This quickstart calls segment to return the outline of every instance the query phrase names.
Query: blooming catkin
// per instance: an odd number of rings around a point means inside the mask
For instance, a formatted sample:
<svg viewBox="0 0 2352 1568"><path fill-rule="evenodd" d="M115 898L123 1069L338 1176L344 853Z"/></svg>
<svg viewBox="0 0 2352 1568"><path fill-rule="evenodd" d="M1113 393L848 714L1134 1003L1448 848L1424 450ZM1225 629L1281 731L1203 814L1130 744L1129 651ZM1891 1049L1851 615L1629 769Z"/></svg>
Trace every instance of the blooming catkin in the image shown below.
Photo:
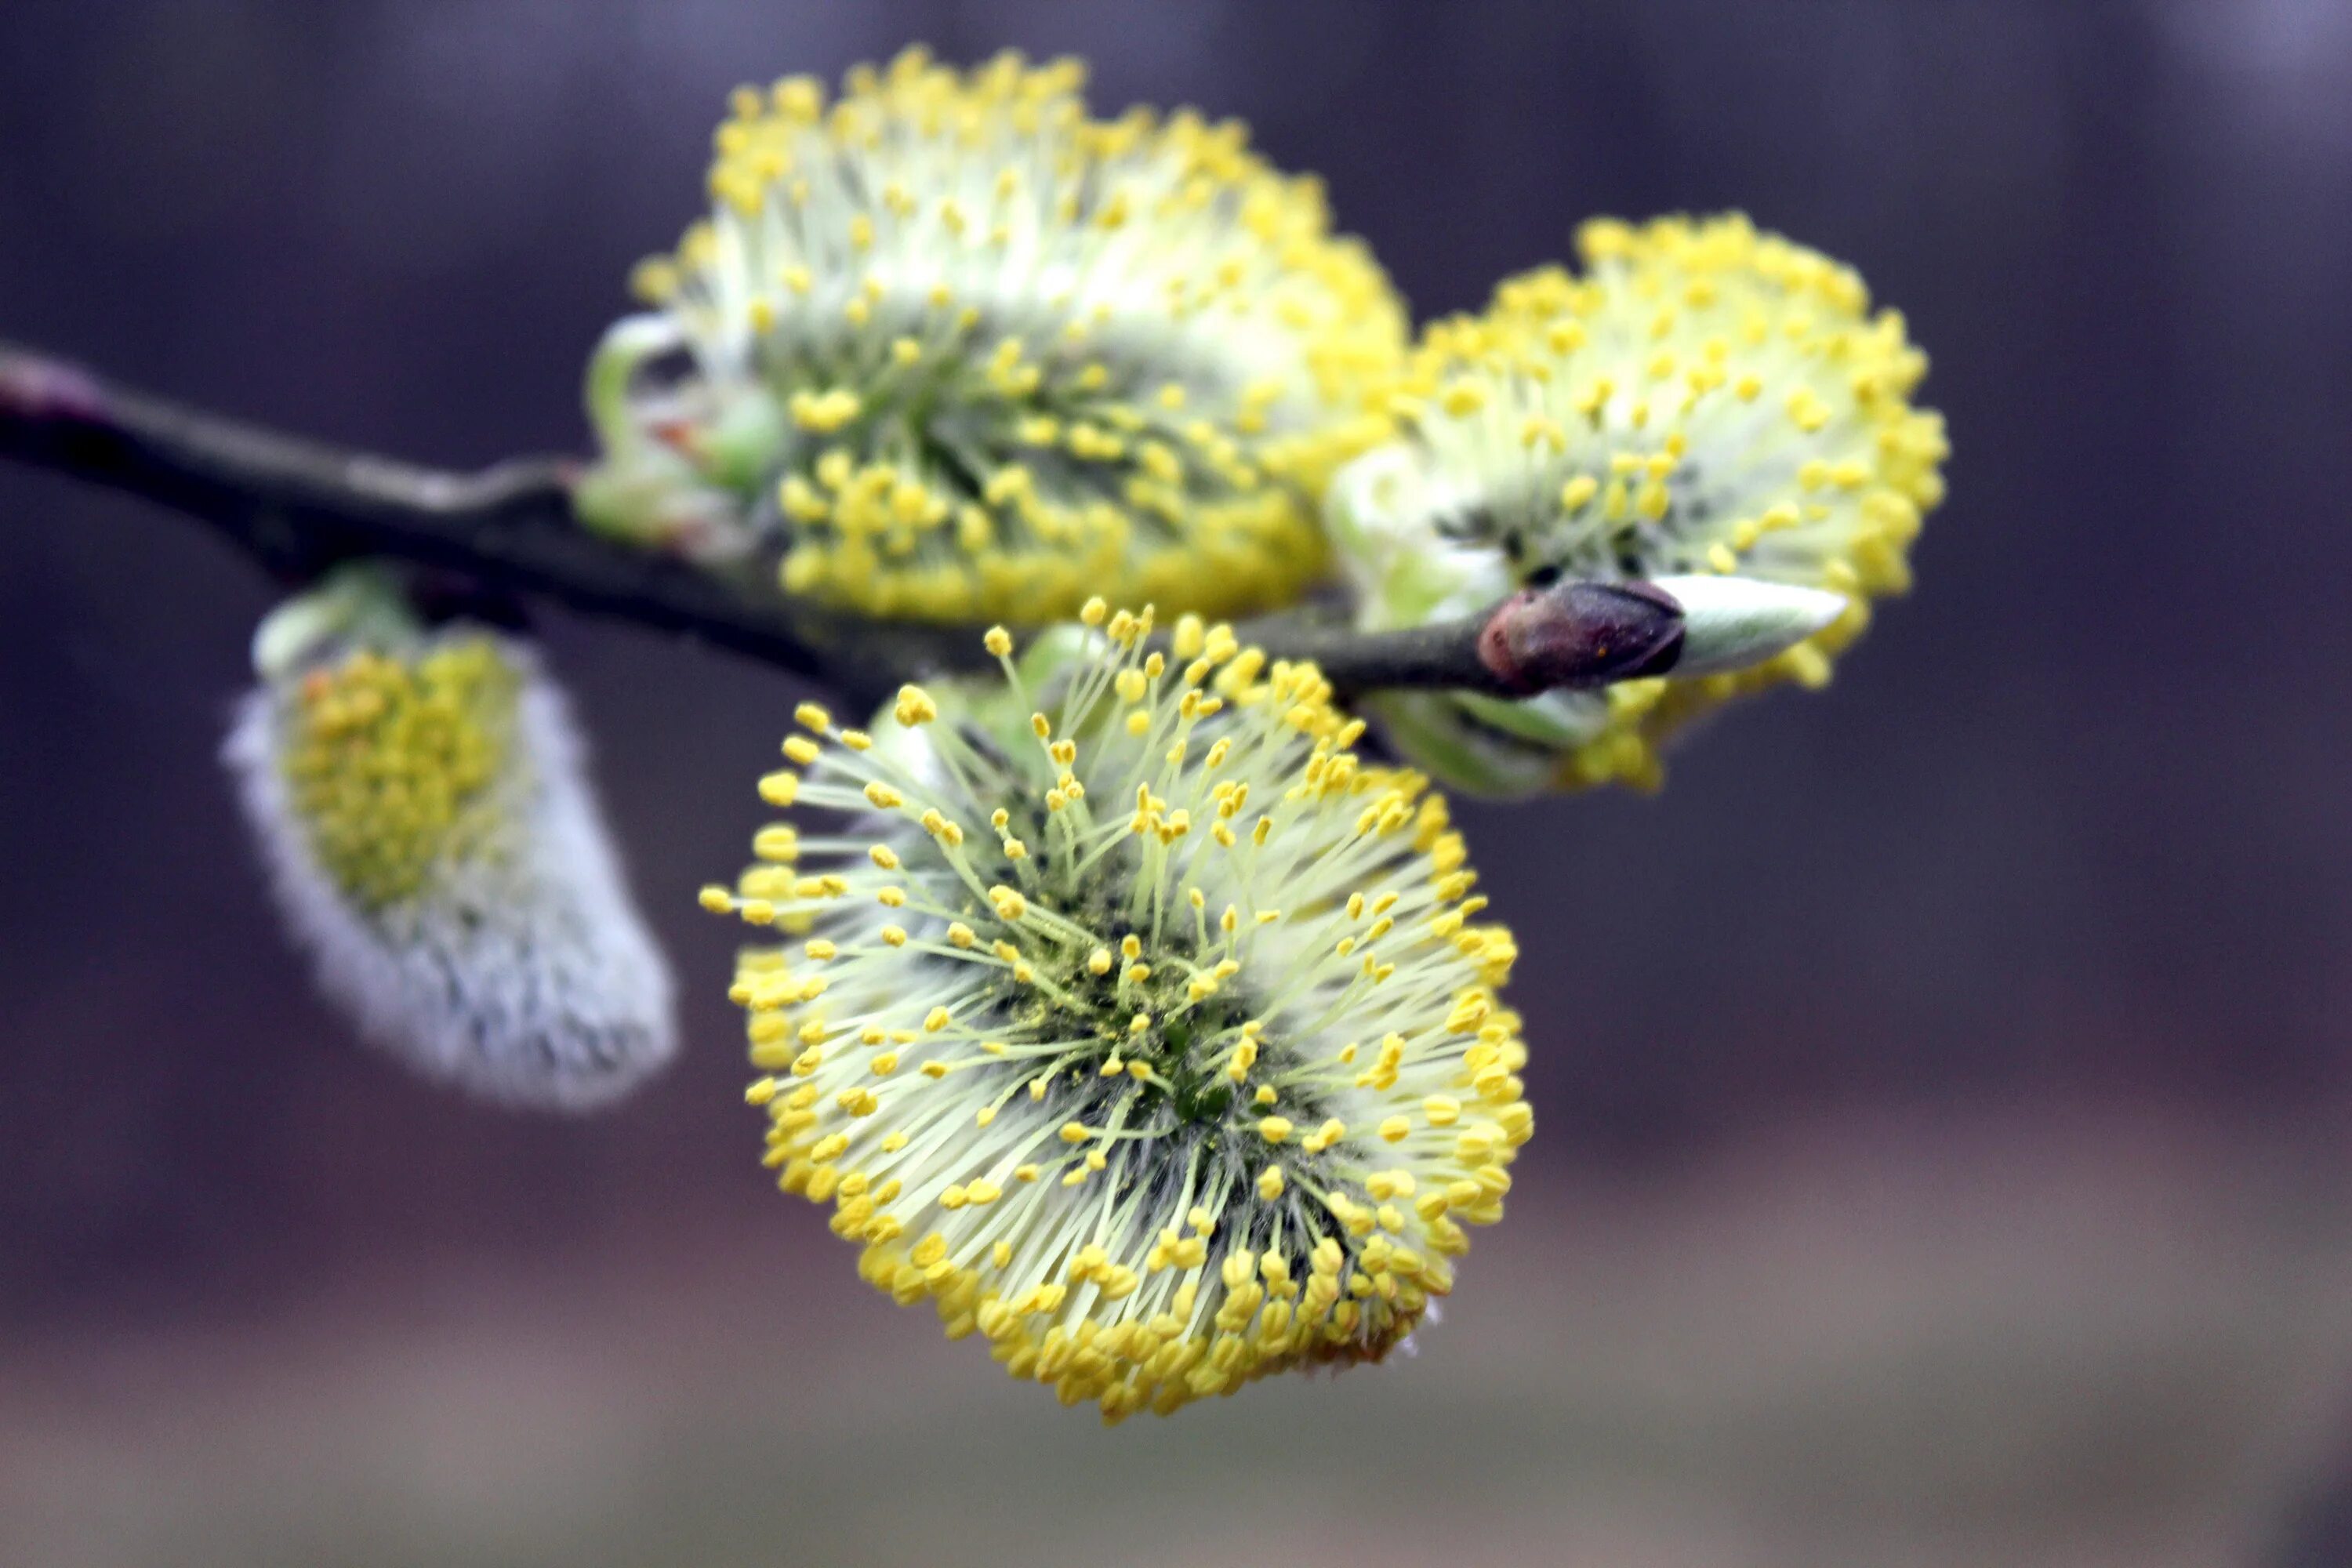
<svg viewBox="0 0 2352 1568"><path fill-rule="evenodd" d="M290 933L312 958L321 990L355 1017L366 1037L426 1077L504 1104L583 1110L617 1099L667 1062L676 1047L667 969L630 896L585 773L585 761L561 694L525 647L482 632L452 630L383 646L334 650L270 678L242 701L224 752Z"/></svg>
<svg viewBox="0 0 2352 1568"><path fill-rule="evenodd" d="M592 518L696 550L714 550L713 497L732 497L736 544L781 540L789 590L866 615L940 621L1065 618L1095 592L1215 615L1284 603L1322 569L1318 498L1331 473L1384 430L1370 406L1402 361L1405 317L1384 276L1360 243L1332 235L1319 184L1277 173L1249 149L1241 125L1137 108L1111 121L1089 115L1076 61L1032 66L1010 53L963 73L910 49L886 68L852 70L837 100L807 77L739 93L709 174L713 208L670 256L641 267L637 285L663 314L621 323L592 374L592 402L609 459L583 491ZM688 363L664 384L649 385L666 347Z"/></svg>
<svg viewBox="0 0 2352 1568"><path fill-rule="evenodd" d="M1821 632L1750 670L1628 682L1601 693L1554 692L1524 703L1454 693L1387 693L1373 704L1405 753L1454 784L1495 794L1658 779L1660 745L1685 723L1736 696L1789 680L1817 686L1868 620L1868 600L1907 587L1906 549L1943 490L1938 467L1947 451L1941 417L1909 402L1927 363L1893 310L1871 314L1866 289L1851 269L1733 216L1588 223L1579 235L1584 274L1547 267L1504 282L1486 313L1433 322L1394 400L1401 439L1356 462L1331 489L1328 517L1367 628L1403 626L1472 612L1521 586L1556 580L1721 573L1843 594L1846 612Z"/></svg>
<svg viewBox="0 0 2352 1568"><path fill-rule="evenodd" d="M1350 749L1362 726L1335 711L1313 667L1276 664L1187 616L1163 651L1150 641L1150 612L1105 618L1100 603L1016 667L1002 630L989 634L1006 675L994 691L907 689L872 735L809 706L764 798L851 815L840 829L778 821L755 837L758 865L703 901L789 939L744 952L732 994L745 1006L771 1163L786 1190L834 1206L834 1231L860 1246L862 1277L903 1303L931 1299L953 1338L979 1331L1011 1373L1118 1418L1142 1408L1163 1412L1282 1369L1381 1359L1451 1287L1468 1226L1498 1219L1514 1152L1531 1133L1517 1020L1496 996L1516 952L1507 931L1473 922L1484 906L1443 802L1416 774L1363 768Z"/></svg>

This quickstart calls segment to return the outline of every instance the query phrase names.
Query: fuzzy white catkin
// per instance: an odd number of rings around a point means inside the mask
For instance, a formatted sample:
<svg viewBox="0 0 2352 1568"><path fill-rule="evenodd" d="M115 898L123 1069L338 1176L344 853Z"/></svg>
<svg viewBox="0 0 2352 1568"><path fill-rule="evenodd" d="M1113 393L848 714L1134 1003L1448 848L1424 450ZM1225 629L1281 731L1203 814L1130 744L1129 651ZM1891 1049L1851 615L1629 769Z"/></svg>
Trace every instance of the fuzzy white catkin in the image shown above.
<svg viewBox="0 0 2352 1568"><path fill-rule="evenodd" d="M563 696L529 650L502 638L499 651L522 674L510 758L496 785L501 822L494 854L472 854L438 873L422 893L374 910L349 900L320 864L282 771L285 697L267 684L241 700L223 751L288 931L311 960L320 990L352 1016L364 1037L426 1078L509 1107L583 1111L626 1095L667 1062L677 1048L672 984L666 963L632 897L586 773L584 752Z"/></svg>

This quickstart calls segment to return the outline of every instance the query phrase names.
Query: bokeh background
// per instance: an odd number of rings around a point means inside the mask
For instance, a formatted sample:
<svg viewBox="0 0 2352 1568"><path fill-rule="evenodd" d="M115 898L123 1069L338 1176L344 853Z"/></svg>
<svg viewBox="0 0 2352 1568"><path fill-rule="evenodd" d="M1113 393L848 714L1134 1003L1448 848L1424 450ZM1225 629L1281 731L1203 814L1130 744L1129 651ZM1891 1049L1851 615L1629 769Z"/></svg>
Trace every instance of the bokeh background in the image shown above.
<svg viewBox="0 0 2352 1568"><path fill-rule="evenodd" d="M840 68L920 38L960 58L1009 45L1090 58L1097 106L1188 101L1247 119L1276 161L1318 171L1423 315L1476 304L1500 275L1560 255L1579 216L1729 206L1856 264L1928 349L1957 449L1911 600L1890 609L1827 693L1754 704L1685 750L1664 793L1468 815L1474 851L1521 943L1539 1128L1512 1201L1417 1360L1102 1432L866 1291L817 1211L772 1192L723 989L732 933L691 892L741 860L760 769L800 691L767 669L553 615L543 629L598 738L602 784L686 991L687 1058L642 1099L582 1122L509 1118L426 1090L352 1042L280 943L213 759L266 585L205 532L131 501L0 469L0 1564L956 1563L2277 1564L2352 1562L2352 7L2333 0L1847 3L754 4L716 0L12 0L0 13L0 331L158 391L327 437L452 466L583 444L577 372L636 257L667 245L696 207L709 130L736 81Z"/></svg>

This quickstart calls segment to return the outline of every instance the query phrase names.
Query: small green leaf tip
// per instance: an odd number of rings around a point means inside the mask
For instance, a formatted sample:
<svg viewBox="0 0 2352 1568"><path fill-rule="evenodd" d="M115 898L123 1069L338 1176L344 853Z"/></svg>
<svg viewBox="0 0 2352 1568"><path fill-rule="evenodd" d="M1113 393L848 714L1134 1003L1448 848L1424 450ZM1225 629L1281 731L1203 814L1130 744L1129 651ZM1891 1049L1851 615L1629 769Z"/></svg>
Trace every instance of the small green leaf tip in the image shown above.
<svg viewBox="0 0 2352 1568"><path fill-rule="evenodd" d="M1738 671L1764 662L1832 626L1845 610L1848 599L1833 592L1745 577L1694 574L1667 576L1653 582L1681 606L1684 617L1684 647L1670 673L1685 678Z"/></svg>

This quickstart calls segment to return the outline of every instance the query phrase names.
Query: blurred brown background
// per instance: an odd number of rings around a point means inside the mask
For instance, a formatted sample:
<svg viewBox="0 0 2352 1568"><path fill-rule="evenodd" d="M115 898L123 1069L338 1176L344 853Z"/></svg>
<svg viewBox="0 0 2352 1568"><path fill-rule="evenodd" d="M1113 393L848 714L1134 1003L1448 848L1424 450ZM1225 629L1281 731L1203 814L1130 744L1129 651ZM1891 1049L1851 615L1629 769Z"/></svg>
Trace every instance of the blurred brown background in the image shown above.
<svg viewBox="0 0 2352 1568"><path fill-rule="evenodd" d="M2352 1562L2329 1482L2352 1471L2352 1119L2345 1016L2352 1005L2352 7L2334 0L1895 4L756 4L706 0L12 0L0 14L0 335L79 357L139 385L320 436L454 466L583 443L577 372L636 257L668 244L696 207L708 132L737 80L839 69L920 38L965 59L1009 44L1090 58L1097 107L1188 101L1246 118L1278 163L1318 171L1422 315L1476 304L1499 275L1560 255L1579 216L1729 206L1856 264L1928 350L1957 450L1911 600L1890 609L1826 694L1757 704L1686 748L1664 795L1469 814L1474 852L1522 945L1539 1130L1512 1202L1417 1361L1103 1433L866 1292L815 1210L776 1197L760 1167L725 977L731 930L696 912L691 891L742 858L756 776L799 692L762 668L555 616L543 628L598 738L603 784L686 992L687 1059L622 1110L581 1123L507 1118L426 1090L352 1044L279 942L213 759L266 585L201 531L124 500L0 468L0 1564L1069 1563L2167 1563Z"/></svg>

